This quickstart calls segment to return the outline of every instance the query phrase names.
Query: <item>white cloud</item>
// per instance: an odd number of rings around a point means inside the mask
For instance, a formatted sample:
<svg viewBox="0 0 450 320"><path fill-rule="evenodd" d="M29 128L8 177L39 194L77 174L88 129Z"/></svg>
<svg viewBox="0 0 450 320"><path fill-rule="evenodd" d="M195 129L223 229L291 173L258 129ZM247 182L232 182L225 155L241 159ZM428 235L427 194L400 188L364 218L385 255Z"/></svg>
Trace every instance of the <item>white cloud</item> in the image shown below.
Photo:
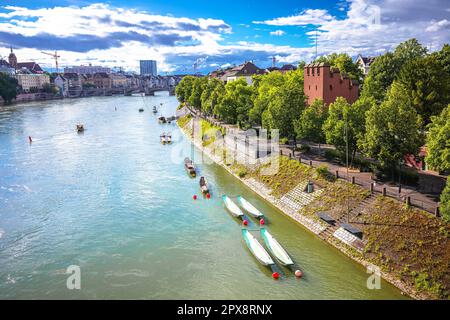
<svg viewBox="0 0 450 320"><path fill-rule="evenodd" d="M270 32L270 35L281 36L285 34L285 32L281 30L278 30Z"/></svg>
<svg viewBox="0 0 450 320"><path fill-rule="evenodd" d="M258 24L264 24L278 26L295 26L313 24L318 25L316 24L321 24L334 18L329 14L327 10L319 9L308 9L297 15L293 15L288 17L284 17L276 18L271 20L259 21L253 21L253 23Z"/></svg>
<svg viewBox="0 0 450 320"><path fill-rule="evenodd" d="M425 31L430 32L434 32L442 30L450 27L450 21L446 20L448 19L442 19L444 20L436 21L431 21L430 25L425 29Z"/></svg>

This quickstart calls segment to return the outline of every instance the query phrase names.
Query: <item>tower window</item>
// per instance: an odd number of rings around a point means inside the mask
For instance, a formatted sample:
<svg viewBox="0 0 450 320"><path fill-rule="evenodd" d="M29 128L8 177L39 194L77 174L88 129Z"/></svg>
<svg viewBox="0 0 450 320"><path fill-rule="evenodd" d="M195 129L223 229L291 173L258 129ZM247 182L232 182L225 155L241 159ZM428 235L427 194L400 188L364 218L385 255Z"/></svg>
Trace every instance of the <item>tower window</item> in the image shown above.
<svg viewBox="0 0 450 320"><path fill-rule="evenodd" d="M333 86L331 85L329 85L330 92L331 91L333 90Z"/></svg>

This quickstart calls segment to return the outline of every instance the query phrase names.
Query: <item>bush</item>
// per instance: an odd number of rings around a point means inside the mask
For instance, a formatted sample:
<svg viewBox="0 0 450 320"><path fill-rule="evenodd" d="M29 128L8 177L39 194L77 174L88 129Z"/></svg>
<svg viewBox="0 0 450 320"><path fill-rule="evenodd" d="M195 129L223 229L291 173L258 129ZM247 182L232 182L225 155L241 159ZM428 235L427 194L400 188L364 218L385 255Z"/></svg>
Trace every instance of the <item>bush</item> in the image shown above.
<svg viewBox="0 0 450 320"><path fill-rule="evenodd" d="M311 149L312 148L308 145L301 145L301 146L296 148L296 151L306 152L305 153L310 151Z"/></svg>
<svg viewBox="0 0 450 320"><path fill-rule="evenodd" d="M450 222L450 180L448 177L447 180L446 186L442 192L440 198L440 212L444 221Z"/></svg>
<svg viewBox="0 0 450 320"><path fill-rule="evenodd" d="M325 151L325 155L326 159L330 161L335 159L340 160L341 158L341 153L338 151L334 149L328 149L326 150Z"/></svg>
<svg viewBox="0 0 450 320"><path fill-rule="evenodd" d="M315 170L318 177L328 180L333 180L334 177L330 172L327 165L322 165L318 167Z"/></svg>
<svg viewBox="0 0 450 320"><path fill-rule="evenodd" d="M239 169L238 173L237 173L240 178L242 178L246 176L248 172L247 169L243 168Z"/></svg>
<svg viewBox="0 0 450 320"><path fill-rule="evenodd" d="M288 144L289 141L288 138L280 138L279 143L282 144Z"/></svg>

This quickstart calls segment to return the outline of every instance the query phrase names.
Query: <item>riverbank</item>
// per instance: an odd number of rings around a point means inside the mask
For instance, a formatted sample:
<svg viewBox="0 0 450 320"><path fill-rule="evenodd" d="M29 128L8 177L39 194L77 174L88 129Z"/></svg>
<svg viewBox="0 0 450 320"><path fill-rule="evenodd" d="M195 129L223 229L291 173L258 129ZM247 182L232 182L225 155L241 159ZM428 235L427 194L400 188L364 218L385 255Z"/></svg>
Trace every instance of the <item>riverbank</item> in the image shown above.
<svg viewBox="0 0 450 320"><path fill-rule="evenodd" d="M224 150L221 143L202 141L200 131L202 124L197 120L183 118L179 120L181 130L193 143L196 147L249 188L277 208L287 216L365 267L376 268L384 279L397 287L406 294L415 299L448 299L448 287L449 279L447 269L449 258L448 226L430 215L417 209L407 208L402 204L380 196L376 196L357 186L341 181L334 181L319 171L284 157L279 157L280 165L279 172L272 176L263 175L261 170L269 164L263 163L249 166L235 163L231 164L224 160L223 153L231 154L233 150ZM353 226L357 225L363 232L364 236L362 240L349 233L341 226L346 220L347 205L350 205L350 220ZM337 224L333 226L323 222L317 215L317 211L323 211L336 220ZM311 193L304 192L308 180L314 183L315 191Z"/></svg>

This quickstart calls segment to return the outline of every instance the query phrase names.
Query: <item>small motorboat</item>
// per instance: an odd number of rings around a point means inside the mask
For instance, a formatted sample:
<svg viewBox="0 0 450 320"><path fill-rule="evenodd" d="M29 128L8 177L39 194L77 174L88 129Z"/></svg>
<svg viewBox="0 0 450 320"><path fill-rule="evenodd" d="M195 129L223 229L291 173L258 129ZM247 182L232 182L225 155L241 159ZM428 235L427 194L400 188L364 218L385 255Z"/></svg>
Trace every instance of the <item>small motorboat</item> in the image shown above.
<svg viewBox="0 0 450 320"><path fill-rule="evenodd" d="M263 238L266 245L269 250L282 265L289 266L294 265L294 263L289 255L276 239L272 237L272 236L265 228L261 228L260 232L261 232L262 239Z"/></svg>
<svg viewBox="0 0 450 320"><path fill-rule="evenodd" d="M193 177L197 176L196 175L196 169L192 160L188 158L185 158L184 160L184 164L185 168L189 175L191 175Z"/></svg>
<svg viewBox="0 0 450 320"><path fill-rule="evenodd" d="M249 202L244 198L242 196L238 196L237 199L242 208L246 211L251 215L256 218L260 219L264 217L264 215L256 208Z"/></svg>
<svg viewBox="0 0 450 320"><path fill-rule="evenodd" d="M139 108L139 112L144 112L144 109L143 108Z"/></svg>
<svg viewBox="0 0 450 320"><path fill-rule="evenodd" d="M156 114L157 113L157 109L156 106L153 106L153 113Z"/></svg>
<svg viewBox="0 0 450 320"><path fill-rule="evenodd" d="M207 182L206 178L202 176L200 179L199 183L200 185L200 190L201 188L202 193L206 194L209 193L208 183Z"/></svg>
<svg viewBox="0 0 450 320"><path fill-rule="evenodd" d="M266 250L264 248L259 242L247 229L243 229L242 232L243 237L249 249L258 261L262 264L266 266L270 266L275 264L273 260Z"/></svg>
<svg viewBox="0 0 450 320"><path fill-rule="evenodd" d="M223 194L222 198L225 205L228 210L233 215L237 217L241 217L243 216L243 212L241 210L228 196L224 195Z"/></svg>
<svg viewBox="0 0 450 320"><path fill-rule="evenodd" d="M76 127L77 132L80 133L84 132L85 129L83 124L77 124Z"/></svg>
<svg viewBox="0 0 450 320"><path fill-rule="evenodd" d="M163 132L160 136L160 140L162 144L166 144L167 140L166 134L164 133Z"/></svg>
<svg viewBox="0 0 450 320"><path fill-rule="evenodd" d="M169 144L173 143L172 142L171 132L170 134L169 132L166 136L166 142Z"/></svg>
<svg viewBox="0 0 450 320"><path fill-rule="evenodd" d="M159 122L162 123L166 123L166 118L164 116L160 116L158 119Z"/></svg>

